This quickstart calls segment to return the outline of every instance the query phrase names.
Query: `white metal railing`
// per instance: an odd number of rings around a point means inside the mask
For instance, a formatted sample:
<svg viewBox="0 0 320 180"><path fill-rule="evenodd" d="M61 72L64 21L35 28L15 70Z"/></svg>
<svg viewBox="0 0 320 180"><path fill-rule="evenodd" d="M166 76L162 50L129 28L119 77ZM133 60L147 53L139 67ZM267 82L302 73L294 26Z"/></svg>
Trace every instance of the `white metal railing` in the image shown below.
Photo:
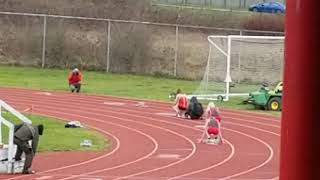
<svg viewBox="0 0 320 180"><path fill-rule="evenodd" d="M9 131L8 142L8 155L7 160L8 158L7 169L7 173L12 173L13 171L13 166L14 160L13 162L14 152L14 124L3 117L2 112L3 109L9 112L23 122L29 123L32 124L32 121L16 110L12 107L6 103L4 101L0 100L0 143L3 144L2 139L2 124L8 127Z"/></svg>

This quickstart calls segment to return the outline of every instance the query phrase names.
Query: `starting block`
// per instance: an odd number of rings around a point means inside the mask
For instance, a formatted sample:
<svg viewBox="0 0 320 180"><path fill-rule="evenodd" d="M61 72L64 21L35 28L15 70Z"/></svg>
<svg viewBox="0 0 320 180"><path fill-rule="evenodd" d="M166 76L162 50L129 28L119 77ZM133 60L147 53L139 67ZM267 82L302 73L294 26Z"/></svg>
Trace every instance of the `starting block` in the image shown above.
<svg viewBox="0 0 320 180"><path fill-rule="evenodd" d="M205 143L208 144L213 145L217 145L221 143L221 138L217 137L215 138L208 138Z"/></svg>

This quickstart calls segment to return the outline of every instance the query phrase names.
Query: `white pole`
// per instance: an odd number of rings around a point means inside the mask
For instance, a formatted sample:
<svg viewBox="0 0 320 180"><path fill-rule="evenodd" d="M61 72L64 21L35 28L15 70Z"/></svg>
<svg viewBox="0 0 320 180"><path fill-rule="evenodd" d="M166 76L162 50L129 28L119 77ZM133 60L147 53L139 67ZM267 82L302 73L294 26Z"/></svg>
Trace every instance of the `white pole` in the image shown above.
<svg viewBox="0 0 320 180"><path fill-rule="evenodd" d="M177 74L177 66L178 52L178 47L179 33L179 28L180 27L176 26L176 35L175 46L176 44L175 49L175 53L174 68L174 75L176 78Z"/></svg>
<svg viewBox="0 0 320 180"><path fill-rule="evenodd" d="M212 49L212 45L209 41L209 52L207 64L206 69L206 79L205 92L207 95L208 89L209 78L210 68L211 53Z"/></svg>
<svg viewBox="0 0 320 180"><path fill-rule="evenodd" d="M13 173L13 165L12 167L14 152L14 143L13 145L14 138L13 140L14 136L14 128L13 124L10 128L9 126L9 131L8 146L8 171L6 172L11 173Z"/></svg>
<svg viewBox="0 0 320 180"><path fill-rule="evenodd" d="M227 69L225 83L226 81L226 88L225 101L228 101L229 99L229 90L230 82L232 82L230 74L230 69L231 53L231 36L228 36L228 47L227 62Z"/></svg>
<svg viewBox="0 0 320 180"><path fill-rule="evenodd" d="M241 71L241 51L239 51L238 56L238 83L240 83L241 75L240 77ZM242 31L240 31L240 36L242 36ZM242 47L242 43L241 42L240 47Z"/></svg>
<svg viewBox="0 0 320 180"><path fill-rule="evenodd" d="M111 23L112 22L108 21L108 32L107 47L107 63L106 72L109 72L110 64L110 51L111 43L110 45L111 39Z"/></svg>
<svg viewBox="0 0 320 180"><path fill-rule="evenodd" d="M46 39L47 23L47 19L46 21L47 17L45 16L42 18L44 19L43 26L43 35L42 50L42 63L41 67L44 68L45 64L45 60L46 52L45 54L46 48Z"/></svg>
<svg viewBox="0 0 320 180"><path fill-rule="evenodd" d="M2 144L2 117L1 119L2 115L2 107L0 103L0 144Z"/></svg>

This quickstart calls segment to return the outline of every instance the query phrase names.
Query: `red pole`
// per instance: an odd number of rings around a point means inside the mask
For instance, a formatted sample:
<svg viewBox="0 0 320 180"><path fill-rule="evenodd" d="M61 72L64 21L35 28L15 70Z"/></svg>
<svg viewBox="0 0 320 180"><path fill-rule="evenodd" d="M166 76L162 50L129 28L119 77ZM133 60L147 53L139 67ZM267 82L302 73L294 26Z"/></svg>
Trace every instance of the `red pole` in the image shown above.
<svg viewBox="0 0 320 180"><path fill-rule="evenodd" d="M281 152L280 175L280 180L320 180L320 88L318 89L320 85L320 0L287 0L286 13L286 29L285 52L285 68L284 85L281 138Z"/></svg>

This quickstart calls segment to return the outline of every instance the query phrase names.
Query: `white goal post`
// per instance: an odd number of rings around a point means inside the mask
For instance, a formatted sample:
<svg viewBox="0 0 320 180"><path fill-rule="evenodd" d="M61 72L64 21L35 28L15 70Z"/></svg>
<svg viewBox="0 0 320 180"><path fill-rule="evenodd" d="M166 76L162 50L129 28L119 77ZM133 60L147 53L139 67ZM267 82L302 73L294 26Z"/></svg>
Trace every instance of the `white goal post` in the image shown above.
<svg viewBox="0 0 320 180"><path fill-rule="evenodd" d="M208 36L209 48L208 58L202 81L200 83L199 87L191 96L196 96L200 99L219 100L228 101L231 96L241 96L248 95L249 92L256 90L262 83L275 84L281 80L282 82L284 58L284 36L250 36L230 35L228 36Z"/></svg>

